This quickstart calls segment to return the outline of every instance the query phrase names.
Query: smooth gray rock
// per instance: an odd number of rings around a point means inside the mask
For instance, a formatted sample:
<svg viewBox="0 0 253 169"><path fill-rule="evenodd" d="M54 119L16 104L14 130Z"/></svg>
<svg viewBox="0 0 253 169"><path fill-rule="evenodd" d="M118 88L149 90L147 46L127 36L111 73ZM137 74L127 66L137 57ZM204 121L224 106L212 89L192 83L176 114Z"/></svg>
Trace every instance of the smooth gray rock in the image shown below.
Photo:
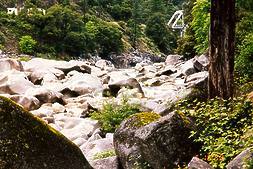
<svg viewBox="0 0 253 169"><path fill-rule="evenodd" d="M134 78L131 78L127 79L115 82L116 83L110 83L108 86L110 90L111 95L113 96L117 96L118 93L120 89L124 87L132 89L135 88L137 89L140 94L141 92L142 97L144 97L144 93L141 86L138 81Z"/></svg>
<svg viewBox="0 0 253 169"><path fill-rule="evenodd" d="M6 58L2 58L4 59L0 59L0 72L8 71L12 70L23 71L23 67L20 61L14 59Z"/></svg>
<svg viewBox="0 0 253 169"><path fill-rule="evenodd" d="M206 162L196 157L193 157L189 164L188 165L188 169L213 169L213 167Z"/></svg>
<svg viewBox="0 0 253 169"><path fill-rule="evenodd" d="M25 93L28 89L35 88L35 85L27 79L27 77L25 73L14 70L15 71L10 71L0 72L0 93L3 94L25 94Z"/></svg>
<svg viewBox="0 0 253 169"><path fill-rule="evenodd" d="M190 75L185 78L185 83L186 83L188 87L197 87L202 89L206 89L207 88L208 72L206 71L202 71L204 72L193 73L195 74Z"/></svg>
<svg viewBox="0 0 253 169"><path fill-rule="evenodd" d="M200 56L196 56L194 59L193 63L195 68L199 71L207 71L208 67L209 61L206 55L202 55Z"/></svg>
<svg viewBox="0 0 253 169"><path fill-rule="evenodd" d="M227 166L227 169L246 169L248 168L247 163L249 160L253 160L253 148L249 148L245 150L238 155L230 162L229 163Z"/></svg>
<svg viewBox="0 0 253 169"><path fill-rule="evenodd" d="M195 59L191 59L187 61L180 66L181 72L186 75L188 76L197 72L194 66L193 60Z"/></svg>
<svg viewBox="0 0 253 169"><path fill-rule="evenodd" d="M63 87L62 91L64 91L68 90L77 94L78 95L82 95L101 91L102 93L102 83L98 77L85 73L85 74L77 72L74 73L72 77L71 77L64 83L64 87ZM64 93L62 94L67 94L65 93Z"/></svg>
<svg viewBox="0 0 253 169"><path fill-rule="evenodd" d="M40 104L47 103L51 103L56 102L63 103L62 97L64 96L60 93L52 90L47 89L43 87L37 87L35 88L31 88L26 91L25 95L32 96L36 97L40 102Z"/></svg>
<svg viewBox="0 0 253 169"><path fill-rule="evenodd" d="M179 55L168 55L165 62L167 66L168 65L173 65L174 66L179 63L183 61L182 60L183 57Z"/></svg>

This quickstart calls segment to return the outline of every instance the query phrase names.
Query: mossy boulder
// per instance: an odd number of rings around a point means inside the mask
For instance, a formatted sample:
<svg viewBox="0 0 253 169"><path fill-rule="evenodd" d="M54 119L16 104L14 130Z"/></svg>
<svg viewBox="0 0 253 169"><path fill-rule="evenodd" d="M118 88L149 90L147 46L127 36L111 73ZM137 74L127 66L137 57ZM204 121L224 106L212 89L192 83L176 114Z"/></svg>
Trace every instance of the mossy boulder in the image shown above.
<svg viewBox="0 0 253 169"><path fill-rule="evenodd" d="M156 169L167 168L176 168L176 166L181 165L187 164L195 154L197 152L198 146L193 143L193 140L189 139L190 131L195 128L191 120L181 114L173 112L168 115L160 118L159 116L152 113L142 113L134 115L130 117L126 120L122 122L120 126L116 131L114 135L114 143L115 151L124 169L141 168L152 168Z"/></svg>
<svg viewBox="0 0 253 169"><path fill-rule="evenodd" d="M42 121L23 109L19 106L10 100L4 97L0 97L0 169L61 169L91 169L91 167L87 161L79 148L73 143L66 138L61 134L49 126Z"/></svg>

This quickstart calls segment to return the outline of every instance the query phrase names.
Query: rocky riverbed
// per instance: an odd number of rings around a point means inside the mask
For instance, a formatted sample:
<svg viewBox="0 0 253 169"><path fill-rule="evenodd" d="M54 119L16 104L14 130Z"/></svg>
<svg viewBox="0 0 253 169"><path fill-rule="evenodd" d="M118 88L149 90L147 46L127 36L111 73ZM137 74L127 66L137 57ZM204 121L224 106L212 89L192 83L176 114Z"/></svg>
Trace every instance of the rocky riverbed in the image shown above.
<svg viewBox="0 0 253 169"><path fill-rule="evenodd" d="M57 130L78 146L91 165L96 169L117 169L119 164L118 158L114 155L110 157L102 159L95 159L94 156L99 153L114 150L113 133L107 133L105 136L101 135L100 124L89 117L90 110L100 110L105 102L109 102L113 99L115 102L119 102L123 97L127 97L129 102L140 104L142 111L149 112L154 112L164 116L162 122L158 122L157 125L163 125L167 121L178 119L178 117L170 114L170 107L177 101L183 98L190 97L196 94L196 89L202 88L204 90L208 75L207 69L208 61L204 55L197 57L187 61L183 61L181 56L175 55L168 55L165 62L153 63L139 63L134 67L126 69L117 69L111 62L104 60L99 60L95 64L85 61L60 61L35 58L25 62L17 59L4 58L0 60L0 95L4 96L13 100ZM147 158L143 160L151 160L152 151L145 154ZM161 167L164 165L154 162L152 166ZM147 138L141 137L142 142ZM157 133L156 129L152 128L153 131ZM117 147L119 147L120 142L117 142ZM130 167L124 164L126 169ZM117 154L122 152L116 150ZM172 122L168 124L176 125ZM168 144L173 144L169 140ZM187 149L183 151L189 153ZM177 144L178 147L183 144ZM163 161L166 161L165 156Z"/></svg>

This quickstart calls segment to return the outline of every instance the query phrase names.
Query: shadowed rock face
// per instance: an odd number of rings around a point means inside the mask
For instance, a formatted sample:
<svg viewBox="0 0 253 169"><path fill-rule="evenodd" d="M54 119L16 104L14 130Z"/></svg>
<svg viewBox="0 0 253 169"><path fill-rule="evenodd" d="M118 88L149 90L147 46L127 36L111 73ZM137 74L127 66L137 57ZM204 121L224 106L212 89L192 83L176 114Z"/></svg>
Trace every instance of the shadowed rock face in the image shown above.
<svg viewBox="0 0 253 169"><path fill-rule="evenodd" d="M78 147L72 143L61 134L44 123L30 113L24 110L13 102L3 97L0 97L0 169L44 169L42 168L51 169L92 169Z"/></svg>

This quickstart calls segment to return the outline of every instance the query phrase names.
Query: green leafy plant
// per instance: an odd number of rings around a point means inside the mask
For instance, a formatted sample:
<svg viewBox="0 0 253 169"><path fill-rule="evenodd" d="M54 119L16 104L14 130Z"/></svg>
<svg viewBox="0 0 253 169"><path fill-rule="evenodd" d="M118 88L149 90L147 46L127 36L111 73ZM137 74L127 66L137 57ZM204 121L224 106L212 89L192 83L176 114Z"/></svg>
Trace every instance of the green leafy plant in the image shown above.
<svg viewBox="0 0 253 169"><path fill-rule="evenodd" d="M115 103L105 103L101 111L99 111L92 113L91 118L98 120L100 122L102 130L107 133L114 132L117 127L119 126L122 121L131 115L136 113L140 112L139 107L140 106L136 104L132 104L128 103L127 99L123 98L119 106Z"/></svg>
<svg viewBox="0 0 253 169"><path fill-rule="evenodd" d="M2 46L5 42L5 36L0 30L0 44L2 44Z"/></svg>
<svg viewBox="0 0 253 169"><path fill-rule="evenodd" d="M35 48L37 43L31 36L27 35L28 36L22 36L20 40L19 45L21 52L25 53L26 54L33 54L35 52Z"/></svg>
<svg viewBox="0 0 253 169"><path fill-rule="evenodd" d="M249 79L251 79L253 75L253 39L253 33L249 33L251 34L248 34L244 40L243 39L242 45L239 46L239 54L236 58L235 64L235 68L239 76Z"/></svg>
<svg viewBox="0 0 253 169"><path fill-rule="evenodd" d="M208 47L208 35L210 23L210 11L209 13L210 5L210 0L197 0L193 8L192 13L193 19L191 23L191 26L194 32L196 40L196 43L195 48L198 54L202 54Z"/></svg>
<svg viewBox="0 0 253 169"><path fill-rule="evenodd" d="M196 142L203 144L200 152L200 156L211 164L215 168L224 168L228 162L242 151L248 147L253 145L252 139L253 135L251 131L253 123L253 108L252 103L244 98L239 98L224 100L216 98L205 102L198 102L188 103L187 101L181 102L177 107L181 110L176 110L183 112L194 119L198 129L196 132L192 132L192 136Z"/></svg>

